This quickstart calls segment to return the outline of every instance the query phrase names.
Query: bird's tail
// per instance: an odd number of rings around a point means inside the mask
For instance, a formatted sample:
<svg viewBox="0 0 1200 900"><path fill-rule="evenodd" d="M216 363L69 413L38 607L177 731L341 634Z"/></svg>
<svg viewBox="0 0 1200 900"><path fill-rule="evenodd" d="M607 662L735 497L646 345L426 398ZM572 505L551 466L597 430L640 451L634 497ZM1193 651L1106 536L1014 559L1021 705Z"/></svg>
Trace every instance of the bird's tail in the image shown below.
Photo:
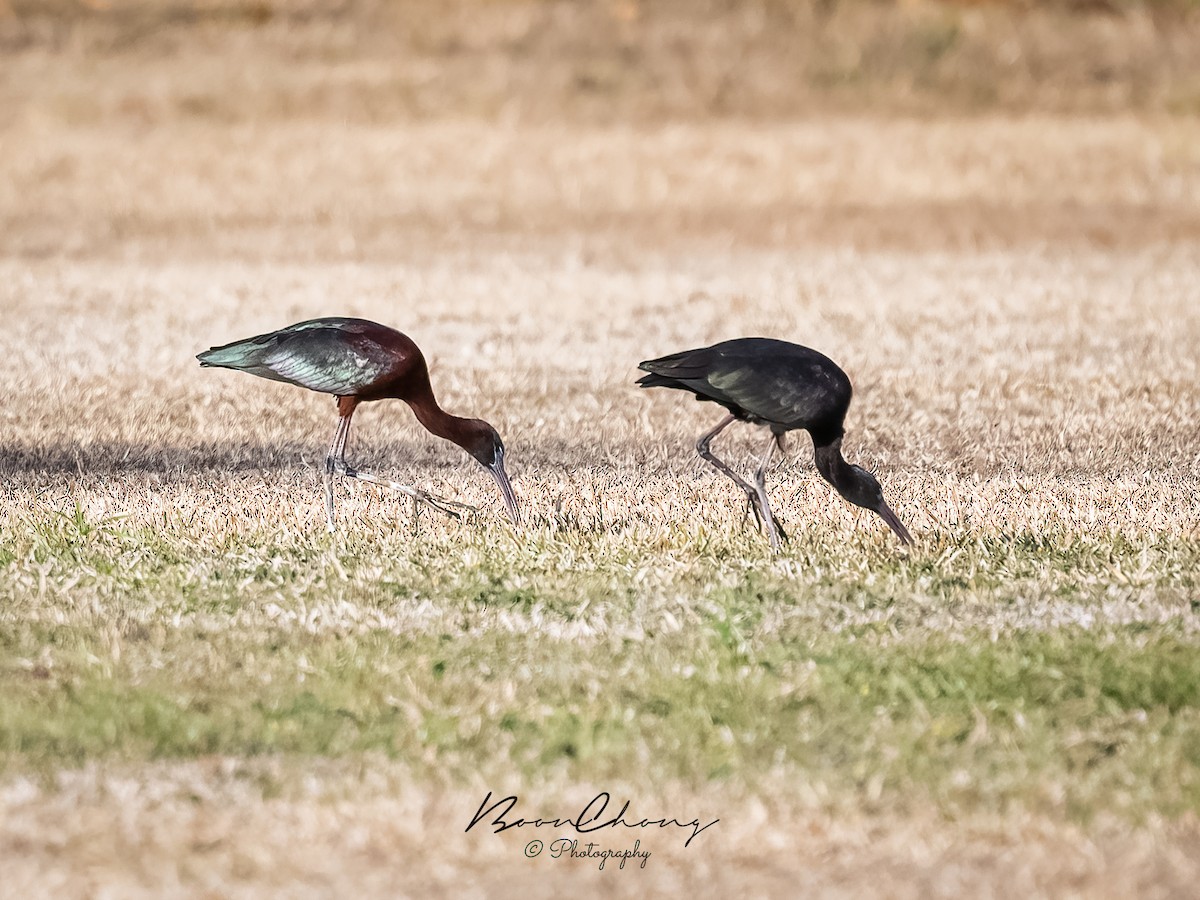
<svg viewBox="0 0 1200 900"><path fill-rule="evenodd" d="M703 378L710 361L707 348L694 350L690 350L639 363L639 369L650 373L638 380L637 385L644 387L679 387L681 381L690 378Z"/></svg>
<svg viewBox="0 0 1200 900"><path fill-rule="evenodd" d="M638 378L636 385L644 388L657 387L673 387L678 384L677 380L655 373L651 373Z"/></svg>
<svg viewBox="0 0 1200 900"><path fill-rule="evenodd" d="M255 337L208 349L196 356L202 367L219 367L241 371L275 380L282 380L270 367L267 359L272 345L259 337Z"/></svg>
<svg viewBox="0 0 1200 900"><path fill-rule="evenodd" d="M202 367L220 367L236 369L243 369L257 366L261 364L262 346L256 346L250 341L241 341L212 348L197 355L199 361Z"/></svg>

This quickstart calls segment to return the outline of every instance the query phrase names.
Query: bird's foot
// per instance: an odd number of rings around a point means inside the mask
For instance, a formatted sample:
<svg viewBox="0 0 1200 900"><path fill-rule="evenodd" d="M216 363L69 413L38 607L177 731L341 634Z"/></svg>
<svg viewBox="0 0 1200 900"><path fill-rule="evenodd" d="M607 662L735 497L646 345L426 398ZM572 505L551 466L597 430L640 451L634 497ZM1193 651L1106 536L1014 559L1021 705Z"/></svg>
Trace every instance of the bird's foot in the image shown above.
<svg viewBox="0 0 1200 900"><path fill-rule="evenodd" d="M343 463L344 471L340 474L403 493L417 502L423 503L453 519L461 519L463 512L476 512L477 508L470 505L434 496L418 488L378 477L372 474L357 471Z"/></svg>
<svg viewBox="0 0 1200 900"><path fill-rule="evenodd" d="M788 535L781 525L777 521L772 518L767 527L770 542L773 552L778 553L782 551L782 546L788 543L789 539Z"/></svg>
<svg viewBox="0 0 1200 900"><path fill-rule="evenodd" d="M776 518L773 523L777 533L782 543L788 543L790 539L788 534L780 523Z"/></svg>
<svg viewBox="0 0 1200 900"><path fill-rule="evenodd" d="M753 514L757 529L762 531L762 520L758 510L757 495L751 491L747 491L747 507L743 514L742 522L744 523L751 513Z"/></svg>
<svg viewBox="0 0 1200 900"><path fill-rule="evenodd" d="M457 520L461 518L463 514L472 514L478 511L477 507L467 504L438 497L417 489L417 494L413 496L415 503L422 502Z"/></svg>
<svg viewBox="0 0 1200 900"><path fill-rule="evenodd" d="M328 475L337 475L345 477L356 477L356 473L344 460L335 458L331 456L326 458L325 463L325 470Z"/></svg>

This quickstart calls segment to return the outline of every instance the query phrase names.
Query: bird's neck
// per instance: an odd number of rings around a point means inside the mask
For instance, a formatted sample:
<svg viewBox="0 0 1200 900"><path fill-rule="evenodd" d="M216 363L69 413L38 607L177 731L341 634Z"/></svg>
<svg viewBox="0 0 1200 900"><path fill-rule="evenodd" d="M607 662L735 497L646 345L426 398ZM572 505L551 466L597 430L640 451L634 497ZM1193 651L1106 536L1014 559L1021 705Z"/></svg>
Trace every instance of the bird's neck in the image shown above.
<svg viewBox="0 0 1200 900"><path fill-rule="evenodd" d="M469 420L450 414L441 408L429 384L425 382L419 388L403 398L413 411L417 419L431 434L464 446L465 432L464 427Z"/></svg>
<svg viewBox="0 0 1200 900"><path fill-rule="evenodd" d="M844 495L854 481L854 473L851 467L844 459L841 452L841 437L829 443L814 447L814 459L816 467L823 478L831 484L840 493Z"/></svg>

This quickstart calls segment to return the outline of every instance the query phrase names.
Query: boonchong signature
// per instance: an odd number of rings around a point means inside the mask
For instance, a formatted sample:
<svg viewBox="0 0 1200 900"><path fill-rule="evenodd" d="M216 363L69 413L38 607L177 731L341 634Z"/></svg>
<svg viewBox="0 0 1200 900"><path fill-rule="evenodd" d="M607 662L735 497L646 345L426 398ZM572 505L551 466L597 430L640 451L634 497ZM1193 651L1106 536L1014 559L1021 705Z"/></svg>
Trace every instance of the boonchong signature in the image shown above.
<svg viewBox="0 0 1200 900"><path fill-rule="evenodd" d="M508 820L519 800L518 795L512 795L493 801L493 794L490 790L464 831L469 831L482 821L491 817L489 824L494 827L494 833L500 833L511 828L536 827L573 828L577 833L586 834L606 828L614 828L621 826L628 828L645 828L655 826L660 828L677 827L683 829L691 829L691 834L684 843L685 848L701 833L721 821L717 818L703 825L697 817L688 822L682 822L675 818L660 817L653 819L627 816L631 801L626 801L616 815L606 819L605 814L611 799L609 792L601 792L588 802L576 816L570 817L546 819L542 818L531 819L517 818Z"/></svg>

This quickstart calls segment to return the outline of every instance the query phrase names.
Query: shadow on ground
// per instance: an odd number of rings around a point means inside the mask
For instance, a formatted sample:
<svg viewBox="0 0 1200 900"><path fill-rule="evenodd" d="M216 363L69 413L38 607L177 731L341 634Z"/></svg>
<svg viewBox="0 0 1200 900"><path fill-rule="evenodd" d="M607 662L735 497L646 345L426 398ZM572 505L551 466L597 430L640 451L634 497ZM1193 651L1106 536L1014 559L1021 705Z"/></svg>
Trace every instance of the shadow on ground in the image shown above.
<svg viewBox="0 0 1200 900"><path fill-rule="evenodd" d="M67 443L37 446L16 444L0 447L0 476L9 478L22 475L113 475L136 473L176 476L210 472L230 473L319 468L323 464L325 448L302 442L224 445L206 442L189 445L146 445L120 440L93 443L83 446ZM463 460L456 457L452 448L436 448L405 442L390 442L384 445L366 446L348 458L364 467L389 468L399 465L418 465L434 470L460 465Z"/></svg>

